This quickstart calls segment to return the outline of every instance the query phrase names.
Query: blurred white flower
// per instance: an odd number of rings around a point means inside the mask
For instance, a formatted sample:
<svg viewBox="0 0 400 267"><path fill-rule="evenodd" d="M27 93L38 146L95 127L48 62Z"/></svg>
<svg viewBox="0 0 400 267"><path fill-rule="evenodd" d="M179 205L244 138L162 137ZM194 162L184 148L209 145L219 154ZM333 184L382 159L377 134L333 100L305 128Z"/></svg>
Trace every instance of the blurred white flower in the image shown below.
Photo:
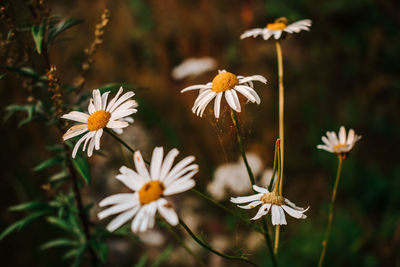
<svg viewBox="0 0 400 267"><path fill-rule="evenodd" d="M99 150L100 148L100 139L103 133L103 128L107 127L118 133L122 133L122 129L130 125L128 124L134 120L128 116L137 112L136 108L138 105L135 100L128 100L135 94L131 91L126 93L119 97L123 90L122 86L115 97L107 104L107 99L110 92L107 92L101 95L99 89L93 90L93 97L90 101L88 108L89 114L76 111L72 111L62 116L61 118L75 121L80 123L69 128L63 136L64 141L79 135L86 133L79 139L75 145L72 153L72 157L75 158L77 151L84 141L83 150L84 152L88 145L87 156L91 157L94 149Z"/></svg>
<svg viewBox="0 0 400 267"><path fill-rule="evenodd" d="M139 233L138 236L141 241L148 246L160 246L164 244L166 240L165 236L159 231L155 229L154 229L141 233Z"/></svg>
<svg viewBox="0 0 400 267"><path fill-rule="evenodd" d="M201 58L190 58L186 59L172 70L171 75L175 80L179 80L183 79L187 77L194 77L202 74L209 71L216 69L217 65L217 64L216 60L210 57L203 57Z"/></svg>
<svg viewBox="0 0 400 267"><path fill-rule="evenodd" d="M304 219L308 216L302 214L308 210L308 208L306 209L298 207L287 199L279 195L274 192L269 192L266 188L260 187L253 185L253 190L259 193L248 196L238 197L231 197L231 202L238 204L250 203L244 206L238 205L238 207L245 209L251 209L261 205L257 213L251 220L255 220L260 218L265 215L271 210L272 224L275 225L285 225L287 224L285 216L284 211L294 218L300 219Z"/></svg>
<svg viewBox="0 0 400 267"><path fill-rule="evenodd" d="M156 147L153 152L150 167L150 173L148 172L140 152L138 151L134 153L134 161L137 172L124 166L119 169L121 173L115 177L135 192L133 193L123 193L110 196L102 200L98 205L102 207L112 205L113 206L98 213L98 217L100 220L115 214L121 213L108 224L107 229L112 232L135 216L131 224L131 228L132 232L143 232L150 228L153 228L155 223L155 215L157 211L164 217L169 224L174 225L178 225L178 217L171 205L164 197L183 192L188 190L195 186L195 182L192 178L198 171L198 164L190 164L195 160L194 156L190 156L183 159L172 168L173 162L175 158L179 153L178 149L173 149L168 153L163 161L163 147Z"/></svg>
<svg viewBox="0 0 400 267"><path fill-rule="evenodd" d="M218 200L222 200L229 197L229 192L236 194L242 194L247 193L251 191L251 185L245 165L242 158L237 161L239 162L223 164L219 166L216 170L214 174L213 181L209 183L207 187L207 191L211 194L212 197ZM255 177L259 176L263 168L262 160L257 154L253 153L248 153L246 154L249 164L249 165L252 170ZM262 175L260 183L268 185L268 179L272 177L267 178L266 175ZM269 171L270 175L272 175L272 171L267 170L263 172Z"/></svg>
<svg viewBox="0 0 400 267"><path fill-rule="evenodd" d="M283 17L277 19L274 23L270 23L264 28L257 28L245 31L240 37L242 39L250 37L256 37L260 35L262 36L264 40L268 40L272 35L276 40L281 37L283 32L292 33L298 33L302 30L308 31L311 26L312 21L308 19L298 21L294 23L288 25L288 20Z"/></svg>
<svg viewBox="0 0 400 267"><path fill-rule="evenodd" d="M331 131L331 132L327 131L326 135L327 137L324 136L321 138L324 144L322 145L318 145L317 148L320 149L346 157L346 156L351 150L354 146L357 141L361 139L361 136L355 134L354 130L350 129L347 136L346 135L346 131L344 126L341 126L338 135L338 137L335 132Z"/></svg>
<svg viewBox="0 0 400 267"><path fill-rule="evenodd" d="M227 102L230 107L237 112L241 112L241 107L237 92L238 92L248 99L249 102L260 104L261 100L256 92L253 88L253 81L259 81L265 84L267 81L262 75L255 75L247 77L242 76L238 76L224 70L220 70L219 72L212 81L206 84L194 85L185 88L180 92L183 93L192 90L199 90L199 94L191 111L201 118L208 104L215 98L214 105L214 114L216 118L219 118L220 112L220 107L223 94Z"/></svg>

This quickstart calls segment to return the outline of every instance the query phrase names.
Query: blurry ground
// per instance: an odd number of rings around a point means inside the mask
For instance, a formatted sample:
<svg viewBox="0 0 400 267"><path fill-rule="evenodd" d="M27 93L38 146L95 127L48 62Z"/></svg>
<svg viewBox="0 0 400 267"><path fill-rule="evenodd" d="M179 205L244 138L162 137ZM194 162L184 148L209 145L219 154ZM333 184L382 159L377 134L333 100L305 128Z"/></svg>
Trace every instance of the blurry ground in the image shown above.
<svg viewBox="0 0 400 267"><path fill-rule="evenodd" d="M244 123L247 149L260 155L265 166L272 166L274 140L277 136L277 74L274 42L257 39L240 40L239 36L246 29L263 26L278 17L285 16L292 21L309 18L313 20L311 31L292 35L282 42L284 61L284 79L286 94L286 163L284 191L287 197L301 206L311 206L306 221L288 219L289 226L283 228L279 259L282 266L313 266L318 258L336 164L335 156L315 148L326 130L338 130L340 125L353 128L363 137L345 163L336 204L336 213L326 261L327 266L399 266L400 207L400 170L398 151L399 146L400 62L399 5L398 1L347 1L343 0L325 1L211 1L189 1L179 0L149 1L137 0L111 1L52 1L49 5L53 14L83 19L84 23L65 33L72 39L54 46L50 54L51 63L57 66L58 74L64 83L73 84L79 75L83 52L93 38L93 29L105 7L110 10L111 21L105 32L105 38L95 55L95 62L85 87L88 92L97 87L112 82L126 82L147 87L136 91L141 103L135 125L122 136L149 156L154 145L162 145L168 149L178 147L184 155L195 155L202 171L196 176L197 187L203 191L212 178L214 170L221 164L236 161L238 156L233 129L226 109L218 122L209 112L201 119L190 112L196 93L180 94L180 90L189 85L211 81L216 72L177 82L170 77L171 69L187 57L211 56L217 60L219 68L243 75L261 74L268 79L268 84L255 86L262 100L260 107L254 104L246 105L238 118ZM42 197L46 194L40 187L44 180L43 174L33 173L30 169L46 157L47 151L36 149L61 138L38 124L17 129L17 119L13 118L1 125L0 147L2 151L1 230L19 217L6 211L7 206ZM258 236L243 238L243 230L233 231L234 220L197 197L187 193L176 200L189 225L206 236L217 247L231 251L236 247L244 247L247 252L254 252L257 260L269 264L264 247ZM2 266L52 266L59 261L57 250L41 253L37 246L58 234L46 225L34 224L29 229L10 236L0 243ZM172 266L182 265L182 257L188 265L192 259L173 242L169 234L165 240L149 250L137 243L124 239L110 241L109 265L129 266L144 253L153 258L170 243L176 247L168 263ZM91 160L94 184L86 190L85 201L95 203L106 195L119 190L120 184L115 183L113 177L124 161L115 150L111 159L94 156ZM25 92L16 79L9 77L0 80L1 107L14 103L24 103ZM210 265L223 266L227 262L209 255L194 244L190 244ZM114 141L106 137L102 141L106 151L111 151Z"/></svg>

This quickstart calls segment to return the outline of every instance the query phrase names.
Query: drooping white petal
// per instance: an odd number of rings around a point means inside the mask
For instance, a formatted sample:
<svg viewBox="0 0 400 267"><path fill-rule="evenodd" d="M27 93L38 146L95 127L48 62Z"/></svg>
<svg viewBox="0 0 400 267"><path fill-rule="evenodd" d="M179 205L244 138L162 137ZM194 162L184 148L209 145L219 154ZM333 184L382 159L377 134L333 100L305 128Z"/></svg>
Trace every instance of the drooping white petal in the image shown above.
<svg viewBox="0 0 400 267"><path fill-rule="evenodd" d="M232 95L231 90L227 90L226 92L225 90L225 98L230 107L234 110L238 112L240 112L240 107L237 107L234 99Z"/></svg>
<svg viewBox="0 0 400 267"><path fill-rule="evenodd" d="M240 39L242 39L250 37L255 37L263 32L263 29L261 28L254 28L256 29L252 29L245 31L241 36L240 34Z"/></svg>
<svg viewBox="0 0 400 267"><path fill-rule="evenodd" d="M220 110L221 101L223 93L221 92L217 94L214 102L214 113L216 118L219 118Z"/></svg>
<svg viewBox="0 0 400 267"><path fill-rule="evenodd" d="M130 125L129 124L129 123L125 121L118 121L120 120L112 121L111 120L107 123L106 127L109 128L113 129L116 128L124 128Z"/></svg>
<svg viewBox="0 0 400 267"><path fill-rule="evenodd" d="M260 218L268 213L271 206L271 204L267 203L265 204L263 204L258 211L256 215L252 218L250 219L252 220L256 220Z"/></svg>
<svg viewBox="0 0 400 267"><path fill-rule="evenodd" d="M238 109L238 110L236 111L241 112L241 107L239 99L235 90L229 90L231 93L233 97L233 101L234 99L235 104Z"/></svg>
<svg viewBox="0 0 400 267"><path fill-rule="evenodd" d="M98 150L100 149L100 139L103 133L103 129L102 128L98 130L97 130L94 138L95 144L95 149Z"/></svg>
<svg viewBox="0 0 400 267"><path fill-rule="evenodd" d="M256 103L256 100L254 96L248 92L247 87L245 86L240 86L238 85L237 87L236 85L234 89L240 93L244 96L250 101L254 103L255 101Z"/></svg>
<svg viewBox="0 0 400 267"><path fill-rule="evenodd" d="M238 197L231 197L230 201L237 204L241 203L245 203L257 200L261 200L260 199L263 195L261 192L260 194L256 194L248 196Z"/></svg>
<svg viewBox="0 0 400 267"><path fill-rule="evenodd" d="M254 185L252 186L255 191L259 193L263 193L264 194L269 193L269 192L266 188L260 187L256 185Z"/></svg>
<svg viewBox="0 0 400 267"><path fill-rule="evenodd" d="M134 195L137 195L138 194L130 193L119 193L121 194L110 195L112 196L107 197L101 201L100 200L99 206L102 207L119 203L128 202L133 202L133 203L138 201L138 197Z"/></svg>
<svg viewBox="0 0 400 267"><path fill-rule="evenodd" d="M114 218L107 226L107 230L111 232L115 231L117 229L129 220L136 214L140 207L138 206L136 206L136 207L121 214Z"/></svg>
<svg viewBox="0 0 400 267"><path fill-rule="evenodd" d="M307 216L302 213L305 211L302 211L296 210L286 205L282 205L281 207L291 216L298 219L305 219L306 217Z"/></svg>
<svg viewBox="0 0 400 267"><path fill-rule="evenodd" d="M183 93L188 91L193 90L205 89L209 87L209 86L201 84L197 85L194 85L187 87L182 90L181 89L181 93Z"/></svg>
<svg viewBox="0 0 400 267"><path fill-rule="evenodd" d="M246 205L239 205L237 206L243 209L250 209L254 208L259 205L263 203L263 202L259 200L255 200L257 201L254 201Z"/></svg>
<svg viewBox="0 0 400 267"><path fill-rule="evenodd" d="M281 221L279 207L275 205L272 205L271 212L272 220L272 224L275 225L279 225Z"/></svg>
<svg viewBox="0 0 400 267"><path fill-rule="evenodd" d="M244 78L240 80L239 81L240 85L241 84L252 81L259 81L265 84L267 83L267 79L264 77L260 75L251 75L253 76L249 76Z"/></svg>
<svg viewBox="0 0 400 267"><path fill-rule="evenodd" d="M158 209L159 213L165 218L170 225L174 226L178 224L179 220L177 215L171 204L166 200L162 198L161 199L157 201Z"/></svg>
<svg viewBox="0 0 400 267"><path fill-rule="evenodd" d="M83 141L87 138L90 133L89 131L88 133L87 133L82 137L81 137L75 145L72 153L72 158L75 158L76 155L79 148L79 147Z"/></svg>
<svg viewBox="0 0 400 267"><path fill-rule="evenodd" d="M63 135L63 139L64 141L79 135L87 131L88 131L87 125L85 124L77 124L79 125L75 125L69 128L65 134Z"/></svg>
<svg viewBox="0 0 400 267"><path fill-rule="evenodd" d="M98 213L97 217L101 220L109 216L119 213L123 212L136 206L136 203L132 202L124 202L113 206Z"/></svg>

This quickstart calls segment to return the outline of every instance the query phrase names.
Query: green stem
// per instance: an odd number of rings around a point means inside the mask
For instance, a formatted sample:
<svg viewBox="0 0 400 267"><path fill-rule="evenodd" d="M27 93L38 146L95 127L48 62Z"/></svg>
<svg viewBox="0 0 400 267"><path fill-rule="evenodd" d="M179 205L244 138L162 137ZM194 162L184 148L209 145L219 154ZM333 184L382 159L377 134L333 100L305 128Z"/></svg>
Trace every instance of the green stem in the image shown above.
<svg viewBox="0 0 400 267"><path fill-rule="evenodd" d="M338 158L338 164L336 177L332 193L329 212L328 222L325 234L325 237L322 243L322 250L321 252L318 266L321 267L323 264L327 248L327 246L331 230L333 218L333 214L334 204L336 196L338 185L340 178L343 160L343 157L339 155Z"/></svg>
<svg viewBox="0 0 400 267"><path fill-rule="evenodd" d="M116 134L113 131L106 128L104 128L104 131L108 133L110 135L121 144L126 148L133 154L135 153L135 150L132 148ZM144 159L144 162L148 164L150 164L150 162Z"/></svg>
<svg viewBox="0 0 400 267"><path fill-rule="evenodd" d="M256 231L264 235L264 231L259 227L258 226L253 224L246 218L236 213L232 210L228 208L216 201L210 197L193 188L193 189L190 190L199 196L214 204L215 205L220 208L231 214L246 224L246 225L251 227Z"/></svg>
<svg viewBox="0 0 400 267"><path fill-rule="evenodd" d="M237 138L240 151L245 165L252 185L256 184L255 183L255 181L254 176L250 167L245 153L242 137L240 132L240 128L236 113L232 108L231 110L231 116L234 126L235 124L236 130Z"/></svg>
<svg viewBox="0 0 400 267"><path fill-rule="evenodd" d="M233 260L237 260L245 262L253 266L257 266L257 265L243 256L233 256L227 255L217 251L207 244L198 238L190 229L180 218L179 221L179 222L181 225L188 233L193 239L195 241L200 245L211 252L212 252L217 255L227 259Z"/></svg>
<svg viewBox="0 0 400 267"><path fill-rule="evenodd" d="M275 178L277 167L277 163L279 154L278 149L279 151L279 140L277 140L275 146L274 156L273 167L272 175L269 186L268 185L268 190L271 191ZM276 178L279 179L279 176Z"/></svg>
<svg viewBox="0 0 400 267"><path fill-rule="evenodd" d="M206 266L198 256L186 245L182 239L173 229L169 224L170 223L165 223L166 226L168 230L179 244L190 254L199 265L199 266L206 267Z"/></svg>
<svg viewBox="0 0 400 267"><path fill-rule="evenodd" d="M265 240L270 254L271 256L272 265L275 267L277 266L277 262L275 256L272 245L272 242L269 233L268 228L265 217L263 217L262 224L263 222L264 236Z"/></svg>

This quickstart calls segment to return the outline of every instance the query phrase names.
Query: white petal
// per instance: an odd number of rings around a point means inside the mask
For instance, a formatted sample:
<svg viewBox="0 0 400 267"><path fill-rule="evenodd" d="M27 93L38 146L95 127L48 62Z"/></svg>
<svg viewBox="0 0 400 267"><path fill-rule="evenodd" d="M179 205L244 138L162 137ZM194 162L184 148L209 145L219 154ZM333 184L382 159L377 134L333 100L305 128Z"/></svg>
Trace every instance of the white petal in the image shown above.
<svg viewBox="0 0 400 267"><path fill-rule="evenodd" d="M235 104L238 109L238 110L236 111L241 112L241 106L239 100L239 99L235 90L229 90L231 93L233 97Z"/></svg>
<svg viewBox="0 0 400 267"><path fill-rule="evenodd" d="M340 127L339 136L339 140L340 144L346 144L346 132L344 127L342 126Z"/></svg>
<svg viewBox="0 0 400 267"><path fill-rule="evenodd" d="M109 111L111 107L112 107L119 97L120 94L122 93L123 89L121 86L119 90L117 93L114 98L110 101L106 109L106 111L110 112Z"/></svg>
<svg viewBox="0 0 400 267"><path fill-rule="evenodd" d="M96 109L93 103L93 98L91 98L89 103L88 110L89 114L92 114L96 112Z"/></svg>
<svg viewBox="0 0 400 267"><path fill-rule="evenodd" d="M144 161L140 152L141 151L136 151L134 154L134 161L137 172L140 176L141 176L148 182L151 180L147 169L145 165Z"/></svg>
<svg viewBox="0 0 400 267"><path fill-rule="evenodd" d="M164 184L166 187L178 185L187 181L188 180L190 180L198 171L198 165L193 171L189 172L183 176L173 180L172 182L170 179L169 183L164 183Z"/></svg>
<svg viewBox="0 0 400 267"><path fill-rule="evenodd" d="M183 175L187 174L188 172L193 171L193 170L198 171L199 166L196 164L192 164L180 170L179 172L172 176L170 176L164 180L164 184L167 186L168 186L175 181L179 179L180 180L181 180Z"/></svg>
<svg viewBox="0 0 400 267"><path fill-rule="evenodd" d="M124 117L128 116L137 112L137 109L131 108L133 109L127 109L116 111L113 112L111 117L110 120L115 120L120 119Z"/></svg>
<svg viewBox="0 0 400 267"><path fill-rule="evenodd" d="M182 184L178 186L172 187L174 186L169 186L163 193L163 195L167 196L183 192L188 190L194 187L195 185L195 181L193 180L188 180L187 182Z"/></svg>
<svg viewBox="0 0 400 267"><path fill-rule="evenodd" d="M281 221L280 216L280 214L278 206L274 205L272 205L272 209L271 213L272 211L271 217L272 215L272 224L275 225L279 225Z"/></svg>
<svg viewBox="0 0 400 267"><path fill-rule="evenodd" d="M95 146L95 141L93 137L89 142L87 153L88 157L91 157L93 155L93 151Z"/></svg>
<svg viewBox="0 0 400 267"><path fill-rule="evenodd" d="M99 206L102 207L119 203L127 202L131 202L133 203L137 202L138 204L138 199L137 194L133 193L121 193L119 194L112 195L108 197L107 197L101 201L100 200Z"/></svg>
<svg viewBox="0 0 400 267"><path fill-rule="evenodd" d="M353 137L355 137L355 133L353 129L350 129L348 135L346 142L347 145L351 144L351 142L352 144L355 138Z"/></svg>
<svg viewBox="0 0 400 267"><path fill-rule="evenodd" d="M139 209L139 206L136 207L121 214L114 218L107 226L107 230L111 232L113 232L114 231L125 223L135 215Z"/></svg>
<svg viewBox="0 0 400 267"><path fill-rule="evenodd" d="M287 225L287 224L284 212L281 206L279 206L278 209L279 209L280 217L280 225Z"/></svg>
<svg viewBox="0 0 400 267"><path fill-rule="evenodd" d="M138 105L136 101L134 100L129 100L127 101L121 105L116 109L112 112L112 115L114 115L114 113L117 113L122 111L125 110L132 108L136 108Z"/></svg>
<svg viewBox="0 0 400 267"><path fill-rule="evenodd" d="M135 95L133 91L129 91L124 94L117 100L113 106L109 107L108 108L110 109L107 111L111 113L117 108L124 102Z"/></svg>
<svg viewBox="0 0 400 267"><path fill-rule="evenodd" d="M252 81L259 81L265 84L267 83L267 79L264 77L260 75L255 75L247 77L246 77L240 80L239 83L241 84Z"/></svg>
<svg viewBox="0 0 400 267"><path fill-rule="evenodd" d="M151 179L154 180L158 180L161 168L162 161L163 155L163 147L156 147L153 151L150 168Z"/></svg>
<svg viewBox="0 0 400 267"><path fill-rule="evenodd" d="M263 32L263 38L264 40L268 40L274 33L274 31L271 31L267 29L266 28Z"/></svg>
<svg viewBox="0 0 400 267"><path fill-rule="evenodd" d="M74 147L72 154L72 158L76 158L75 157L77 153L77 149L78 151L79 147L83 141L87 138L90 133L89 131L88 133L87 133L82 137L78 140Z"/></svg>
<svg viewBox="0 0 400 267"><path fill-rule="evenodd" d="M214 103L214 114L216 118L219 118L220 110L220 106L223 93L221 92L222 93L217 93Z"/></svg>
<svg viewBox="0 0 400 267"><path fill-rule="evenodd" d="M139 211L138 213L132 222L131 227L132 232L136 233L137 232L138 232L140 224L141 224L143 218L146 214L146 210L145 207L142 206Z"/></svg>
<svg viewBox="0 0 400 267"><path fill-rule="evenodd" d="M110 91L107 91L109 92L105 92L102 96L101 99L102 105L101 109L104 110L106 109L108 94L109 96Z"/></svg>
<svg viewBox="0 0 400 267"><path fill-rule="evenodd" d="M253 188L256 192L266 194L264 193L269 193L269 192L266 188L260 187L256 185L253 185Z"/></svg>
<svg viewBox="0 0 400 267"><path fill-rule="evenodd" d="M107 123L106 127L109 128L124 128L130 125L129 124L129 123L125 121L118 121L120 120L112 121L111 120Z"/></svg>
<svg viewBox="0 0 400 267"><path fill-rule="evenodd" d="M127 210L132 208L137 205L136 203L132 202L125 202L113 206L98 213L97 217L101 220L111 215L112 215L123 212Z"/></svg>
<svg viewBox="0 0 400 267"><path fill-rule="evenodd" d="M256 99L256 103L259 104L260 104L261 101L260 98L256 92L253 88L242 85L242 88L246 87L247 91Z"/></svg>
<svg viewBox="0 0 400 267"><path fill-rule="evenodd" d="M282 31L280 30L274 32L274 37L275 39L279 39L281 36L282 35Z"/></svg>
<svg viewBox="0 0 400 267"><path fill-rule="evenodd" d="M103 129L98 129L100 130L97 130L94 138L95 144L95 149L98 150L100 149L100 139L103 133Z"/></svg>
<svg viewBox="0 0 400 267"><path fill-rule="evenodd" d="M168 201L164 199L161 199L157 201L158 206L158 210L160 214L164 217L169 224L173 226L177 225L179 221L178 217L172 206Z"/></svg>
<svg viewBox="0 0 400 267"><path fill-rule="evenodd" d="M271 204L267 203L265 204L263 204L258 211L256 215L252 218L250 219L252 220L256 220L265 215L268 213L271 206Z"/></svg>
<svg viewBox="0 0 400 267"><path fill-rule="evenodd" d="M237 107L232 95L230 91L231 90L227 90L226 92L225 90L225 98L229 106L234 110L238 112L240 112L238 107Z"/></svg>
<svg viewBox="0 0 400 267"><path fill-rule="evenodd" d="M85 141L82 149L84 152L86 149L86 147L89 141L95 136L96 132L95 131L91 131L93 132L90 132Z"/></svg>
<svg viewBox="0 0 400 267"><path fill-rule="evenodd" d="M243 209L250 209L254 208L259 205L263 203L262 201L257 200L255 201L254 201L248 204L243 206L239 205L237 206Z"/></svg>
<svg viewBox="0 0 400 267"><path fill-rule="evenodd" d="M172 166L173 162L175 158L179 153L179 151L175 148L170 151L169 152L165 158L163 164L162 162L161 172L160 170L159 180L162 181L166 178Z"/></svg>
<svg viewBox="0 0 400 267"><path fill-rule="evenodd" d="M252 36L255 37L263 32L263 29L261 28L256 28L254 29L249 30L245 31L241 36L240 34L240 39L242 39L247 38Z"/></svg>
<svg viewBox="0 0 400 267"><path fill-rule="evenodd" d="M94 89L96 90L93 90L93 96L94 104L96 111L100 110L102 109L101 96L100 91L98 89Z"/></svg>
<svg viewBox="0 0 400 267"><path fill-rule="evenodd" d="M63 139L64 141L79 135L87 131L88 131L87 126L86 124L77 124L79 125L75 125L69 128L65 134L63 135Z"/></svg>
<svg viewBox="0 0 400 267"><path fill-rule="evenodd" d="M238 197L231 197L230 201L237 204L241 203L245 203L257 200L261 200L260 199L263 195L261 192L260 194L256 194L248 196Z"/></svg>
<svg viewBox="0 0 400 267"><path fill-rule="evenodd" d="M205 89L209 87L206 85L198 84L200 85L194 85L187 87L182 90L181 89L181 93L182 93L192 90Z"/></svg>
<svg viewBox="0 0 400 267"><path fill-rule="evenodd" d="M165 183L167 183L167 180L174 178L178 172L179 173L181 171L196 159L195 158L194 156L188 156L183 159L176 164L164 179Z"/></svg>
<svg viewBox="0 0 400 267"><path fill-rule="evenodd" d="M280 206L291 216L295 218L300 219L300 218L305 219L306 217L307 216L303 214L303 211L296 210L288 206L284 205Z"/></svg>
<svg viewBox="0 0 400 267"><path fill-rule="evenodd" d="M82 112L74 111L72 111L67 114L65 114L60 118L66 119L83 123L87 123L87 121L89 117L89 115Z"/></svg>
<svg viewBox="0 0 400 267"><path fill-rule="evenodd" d="M256 100L254 96L250 93L247 90L247 86L240 86L238 85L237 87L236 85L234 89L240 93L244 96L250 101L254 103L255 101L256 103Z"/></svg>

